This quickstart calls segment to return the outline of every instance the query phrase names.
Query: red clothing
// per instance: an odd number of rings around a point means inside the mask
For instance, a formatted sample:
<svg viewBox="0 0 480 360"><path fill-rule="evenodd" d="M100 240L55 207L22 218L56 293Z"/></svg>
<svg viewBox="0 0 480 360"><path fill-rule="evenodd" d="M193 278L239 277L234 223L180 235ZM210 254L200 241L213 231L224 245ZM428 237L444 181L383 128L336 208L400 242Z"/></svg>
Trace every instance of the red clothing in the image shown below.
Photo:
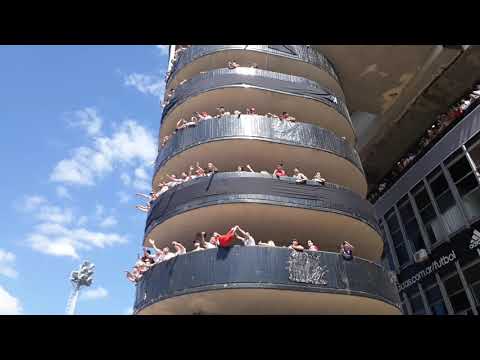
<svg viewBox="0 0 480 360"><path fill-rule="evenodd" d="M219 247L227 247L231 246L231 242L233 241L234 237L235 230L236 229L232 228L226 233L228 234L218 236L217 239L219 243Z"/></svg>
<svg viewBox="0 0 480 360"><path fill-rule="evenodd" d="M274 171L274 175L279 177L282 176L286 176L286 174L285 170L281 169L277 169Z"/></svg>

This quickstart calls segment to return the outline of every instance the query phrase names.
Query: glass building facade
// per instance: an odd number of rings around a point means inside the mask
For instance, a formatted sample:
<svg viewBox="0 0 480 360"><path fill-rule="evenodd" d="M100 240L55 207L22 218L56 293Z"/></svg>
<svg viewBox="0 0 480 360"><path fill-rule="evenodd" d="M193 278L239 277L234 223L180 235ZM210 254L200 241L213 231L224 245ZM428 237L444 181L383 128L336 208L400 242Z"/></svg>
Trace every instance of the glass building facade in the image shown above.
<svg viewBox="0 0 480 360"><path fill-rule="evenodd" d="M385 242L384 253L382 257L384 265L397 274L398 284L404 314L423 315L478 315L480 310L480 178L479 170L480 162L480 106L476 107L436 144L375 203L375 210ZM426 252L428 257L421 256Z"/></svg>

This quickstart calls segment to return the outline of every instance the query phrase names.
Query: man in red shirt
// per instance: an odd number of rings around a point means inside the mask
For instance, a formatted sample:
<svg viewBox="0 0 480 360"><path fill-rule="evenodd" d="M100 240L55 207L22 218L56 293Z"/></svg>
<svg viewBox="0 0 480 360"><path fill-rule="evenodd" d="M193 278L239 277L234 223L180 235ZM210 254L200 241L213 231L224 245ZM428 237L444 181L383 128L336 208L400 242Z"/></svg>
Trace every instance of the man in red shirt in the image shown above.
<svg viewBox="0 0 480 360"><path fill-rule="evenodd" d="M235 234L239 227L240 226L236 225L230 229L225 235L221 235L218 233L213 233L213 237L214 237L218 247L230 247L232 242L235 238Z"/></svg>
<svg viewBox="0 0 480 360"><path fill-rule="evenodd" d="M283 164L279 163L273 173L273 175L277 177L278 178L282 176L286 176L286 173L284 169L283 168Z"/></svg>

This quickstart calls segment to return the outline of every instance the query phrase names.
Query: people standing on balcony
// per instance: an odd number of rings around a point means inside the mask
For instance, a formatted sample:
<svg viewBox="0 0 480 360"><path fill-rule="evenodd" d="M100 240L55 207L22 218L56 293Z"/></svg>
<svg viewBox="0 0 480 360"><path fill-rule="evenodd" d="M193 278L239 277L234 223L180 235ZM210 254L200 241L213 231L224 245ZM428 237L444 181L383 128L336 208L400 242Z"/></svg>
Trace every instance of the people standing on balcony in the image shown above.
<svg viewBox="0 0 480 360"><path fill-rule="evenodd" d="M314 244L311 240L308 240L307 243L309 252L310 251L319 251L318 247L315 245Z"/></svg>
<svg viewBox="0 0 480 360"><path fill-rule="evenodd" d="M246 114L249 115L257 115L256 109L254 107L250 107L246 109Z"/></svg>
<svg viewBox="0 0 480 360"><path fill-rule="evenodd" d="M142 277L143 276L138 267L134 266L132 269L132 271L125 271L126 275L128 280L134 283L137 283Z"/></svg>
<svg viewBox="0 0 480 360"><path fill-rule="evenodd" d="M161 143L161 147L164 147L170 138L170 137L171 136L167 135L163 137Z"/></svg>
<svg viewBox="0 0 480 360"><path fill-rule="evenodd" d="M265 243L260 241L256 244L259 246L276 247L275 242L274 244L273 240L269 240L269 241Z"/></svg>
<svg viewBox="0 0 480 360"><path fill-rule="evenodd" d="M283 170L283 165L282 163L278 163L276 167L274 171L273 170L273 175L277 177L278 178L282 177L287 176L287 175L284 169Z"/></svg>
<svg viewBox="0 0 480 360"><path fill-rule="evenodd" d="M192 252L194 252L206 250L201 246L201 242L198 240L194 240L193 243L194 250L193 248Z"/></svg>
<svg viewBox="0 0 480 360"><path fill-rule="evenodd" d="M287 248L292 249L298 251L303 251L304 249L304 247L303 246L299 244L298 240L296 238L292 239L291 245Z"/></svg>
<svg viewBox="0 0 480 360"><path fill-rule="evenodd" d="M213 237L218 247L226 248L231 246L233 241L235 238L236 232L240 226L236 225L230 229L225 235L222 235L216 232L213 233Z"/></svg>
<svg viewBox="0 0 480 360"><path fill-rule="evenodd" d="M226 111L225 110L224 106L220 106L216 108L218 109L217 110L219 114L215 117L217 118L225 116L230 116L231 114L230 112Z"/></svg>
<svg viewBox="0 0 480 360"><path fill-rule="evenodd" d="M321 176L320 172L316 172L313 178L312 177L312 181L314 181L322 185L324 185L326 180Z"/></svg>
<svg viewBox="0 0 480 360"><path fill-rule="evenodd" d="M134 207L140 211L147 213L151 210L151 206L147 204L148 205L137 205Z"/></svg>
<svg viewBox="0 0 480 360"><path fill-rule="evenodd" d="M181 118L177 123L176 126L176 130L178 131L191 127L195 126L197 121L195 117L194 119L192 118L188 123L185 119Z"/></svg>
<svg viewBox="0 0 480 360"><path fill-rule="evenodd" d="M242 113L238 110L235 110L233 113L234 116L237 116L237 118L241 118L240 117Z"/></svg>
<svg viewBox="0 0 480 360"><path fill-rule="evenodd" d="M294 168L294 173L293 178L295 178L295 182L300 184L304 184L307 182L308 178L302 173L300 171L298 168Z"/></svg>
<svg viewBox="0 0 480 360"><path fill-rule="evenodd" d="M172 244L176 250L177 251L173 254L176 256L184 254L186 254L186 249L181 243L174 241L173 240Z"/></svg>
<svg viewBox="0 0 480 360"><path fill-rule="evenodd" d="M212 233L212 236L207 243L206 238L206 233L204 232L201 233L201 238L202 246L206 249L218 248L217 247L217 245L215 237Z"/></svg>
<svg viewBox="0 0 480 360"><path fill-rule="evenodd" d="M242 241L245 247L246 246L254 246L256 245L255 240L251 235L250 233L245 231L239 227L238 226L238 231L244 235L244 237L240 236L237 233L236 236L237 239Z"/></svg>
<svg viewBox="0 0 480 360"><path fill-rule="evenodd" d="M157 197L158 197L164 193L169 190L170 187L166 184L168 183L160 182L158 185L158 186L160 189L157 193Z"/></svg>
<svg viewBox="0 0 480 360"><path fill-rule="evenodd" d="M207 165L207 170L206 175L208 176L213 175L219 172L218 168L212 163L210 161Z"/></svg>
<svg viewBox="0 0 480 360"><path fill-rule="evenodd" d="M346 241L345 241L341 244L340 249L340 253L345 260L349 260L353 259L353 251L354 247L349 243Z"/></svg>
<svg viewBox="0 0 480 360"><path fill-rule="evenodd" d="M234 61L229 61L227 65L228 69L232 70L236 68L240 67L240 63L239 65L236 61L232 60Z"/></svg>

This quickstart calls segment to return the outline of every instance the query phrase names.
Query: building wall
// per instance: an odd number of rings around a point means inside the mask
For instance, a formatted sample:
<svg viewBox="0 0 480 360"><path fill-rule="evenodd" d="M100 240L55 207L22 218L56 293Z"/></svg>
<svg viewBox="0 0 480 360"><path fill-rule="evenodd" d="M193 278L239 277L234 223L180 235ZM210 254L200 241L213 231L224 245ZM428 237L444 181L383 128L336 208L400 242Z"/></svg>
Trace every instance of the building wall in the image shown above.
<svg viewBox="0 0 480 360"><path fill-rule="evenodd" d="M384 236L385 246L383 260L386 266L397 273L399 290L403 303L403 312L410 314L478 314L480 307L480 180L478 169L480 162L480 107L477 107L456 126L403 176L375 205L376 215ZM415 253L424 248L429 255L427 260L417 264L414 259Z"/></svg>

